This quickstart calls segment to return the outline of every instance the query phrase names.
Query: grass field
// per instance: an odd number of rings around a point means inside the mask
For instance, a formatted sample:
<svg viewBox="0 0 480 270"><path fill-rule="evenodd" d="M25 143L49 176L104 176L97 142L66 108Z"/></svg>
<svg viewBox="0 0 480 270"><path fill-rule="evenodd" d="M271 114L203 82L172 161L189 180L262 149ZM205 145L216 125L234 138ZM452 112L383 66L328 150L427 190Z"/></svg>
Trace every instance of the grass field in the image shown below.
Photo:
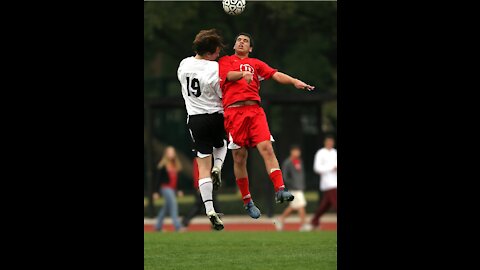
<svg viewBox="0 0 480 270"><path fill-rule="evenodd" d="M335 231L295 232L223 232L197 232L175 233L144 233L144 269L243 269L312 269L333 270L337 269L337 239Z"/></svg>

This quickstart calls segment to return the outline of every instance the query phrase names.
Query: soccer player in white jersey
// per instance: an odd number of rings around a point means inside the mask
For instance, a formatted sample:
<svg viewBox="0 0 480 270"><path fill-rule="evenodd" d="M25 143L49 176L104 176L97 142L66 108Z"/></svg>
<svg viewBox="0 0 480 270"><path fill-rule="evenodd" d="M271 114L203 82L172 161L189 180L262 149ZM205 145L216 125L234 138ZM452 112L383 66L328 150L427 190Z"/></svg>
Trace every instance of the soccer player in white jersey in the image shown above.
<svg viewBox="0 0 480 270"><path fill-rule="evenodd" d="M188 116L187 123L190 133L193 147L197 154L196 158L199 172L198 184L200 193L205 206L207 216L212 224L212 228L216 230L222 230L224 226L213 206L212 193L215 186L216 190L221 184L221 169L227 152L226 135L224 127L224 121L222 99L222 93L220 89L218 62L214 61L218 58L220 50L224 48L223 40L215 29L201 31L197 34L193 43L193 49L197 55L183 59L178 67L177 75L182 87L182 92ZM212 153L213 155L213 169L212 166Z"/></svg>

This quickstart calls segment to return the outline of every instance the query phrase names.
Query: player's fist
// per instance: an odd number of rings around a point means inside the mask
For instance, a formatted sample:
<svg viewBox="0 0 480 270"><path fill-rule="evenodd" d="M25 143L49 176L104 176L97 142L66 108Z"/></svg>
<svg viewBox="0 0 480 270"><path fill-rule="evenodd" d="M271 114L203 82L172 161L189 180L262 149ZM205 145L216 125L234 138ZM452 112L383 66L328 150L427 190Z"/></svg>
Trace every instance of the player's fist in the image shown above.
<svg viewBox="0 0 480 270"><path fill-rule="evenodd" d="M296 79L295 78L294 86L298 89L304 89L310 91L314 89L316 87L307 84L300 80Z"/></svg>
<svg viewBox="0 0 480 270"><path fill-rule="evenodd" d="M252 73L249 71L243 71L242 74L243 78L247 81L248 84L252 81L253 77L253 73Z"/></svg>

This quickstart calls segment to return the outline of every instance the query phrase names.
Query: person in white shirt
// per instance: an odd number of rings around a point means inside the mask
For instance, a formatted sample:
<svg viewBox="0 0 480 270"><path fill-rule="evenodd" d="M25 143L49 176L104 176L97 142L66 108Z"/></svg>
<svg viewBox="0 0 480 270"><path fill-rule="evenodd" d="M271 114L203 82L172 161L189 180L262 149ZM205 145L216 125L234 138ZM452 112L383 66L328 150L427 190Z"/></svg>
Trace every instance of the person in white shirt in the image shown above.
<svg viewBox="0 0 480 270"><path fill-rule="evenodd" d="M324 141L324 147L317 151L315 155L313 168L314 172L320 175L320 183L319 185L320 189L323 193L323 195L320 199L319 205L311 221L312 228L315 228L319 226L319 219L324 213L332 207L336 213L337 209L337 152L334 146L335 142L333 136L327 136Z"/></svg>
<svg viewBox="0 0 480 270"><path fill-rule="evenodd" d="M224 124L222 97L220 86L219 67L216 61L220 52L225 46L222 38L215 29L202 30L197 34L193 43L193 49L197 55L183 59L180 63L176 74L181 84L181 88L188 116L187 123L191 137L193 149L196 153L199 174L198 187L205 206L207 216L212 224L212 228L216 230L222 230L224 226L213 206L213 188L218 189L221 183L221 169L227 152L226 135ZM213 169L212 166L212 154L213 156Z"/></svg>

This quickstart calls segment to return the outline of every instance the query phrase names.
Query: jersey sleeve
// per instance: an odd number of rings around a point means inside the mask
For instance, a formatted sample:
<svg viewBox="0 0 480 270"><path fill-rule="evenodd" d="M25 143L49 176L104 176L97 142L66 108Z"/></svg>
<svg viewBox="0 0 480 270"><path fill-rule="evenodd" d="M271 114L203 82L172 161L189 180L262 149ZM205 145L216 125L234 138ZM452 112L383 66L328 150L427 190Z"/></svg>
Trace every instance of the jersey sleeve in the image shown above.
<svg viewBox="0 0 480 270"><path fill-rule="evenodd" d="M182 60L179 65L177 71L177 77L180 82L181 80L181 71L182 65L184 62L184 60Z"/></svg>
<svg viewBox="0 0 480 270"><path fill-rule="evenodd" d="M233 68L231 64L231 60L229 56L225 56L221 58L220 58L218 62L219 68L220 88L221 86L222 88L226 81L228 72L233 70Z"/></svg>
<svg viewBox="0 0 480 270"><path fill-rule="evenodd" d="M271 76L278 71L278 70L271 67L267 64L264 62L260 60L258 60L257 65L258 65L257 68L258 73L259 81L265 80L271 78Z"/></svg>
<svg viewBox="0 0 480 270"><path fill-rule="evenodd" d="M220 80L217 80L215 84L212 86L215 91L219 97L221 100L222 98L222 91L220 87Z"/></svg>

